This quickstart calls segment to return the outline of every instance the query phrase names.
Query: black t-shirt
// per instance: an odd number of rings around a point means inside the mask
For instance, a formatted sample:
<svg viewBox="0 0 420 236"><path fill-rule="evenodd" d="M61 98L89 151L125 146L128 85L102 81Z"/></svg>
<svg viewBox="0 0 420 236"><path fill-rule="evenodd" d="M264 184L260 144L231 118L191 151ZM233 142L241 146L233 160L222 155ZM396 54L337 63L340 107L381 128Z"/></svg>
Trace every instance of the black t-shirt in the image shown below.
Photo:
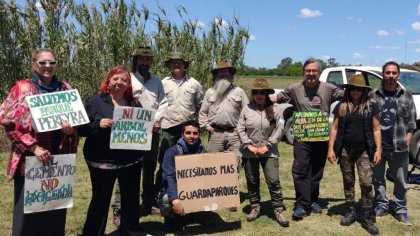
<svg viewBox="0 0 420 236"><path fill-rule="evenodd" d="M383 107L379 114L380 120L381 131L382 139L382 148L384 149L393 150L393 133L394 127L396 123L396 116L397 108L396 99L395 97L396 91L392 91L383 90L385 96L384 100L385 100Z"/></svg>

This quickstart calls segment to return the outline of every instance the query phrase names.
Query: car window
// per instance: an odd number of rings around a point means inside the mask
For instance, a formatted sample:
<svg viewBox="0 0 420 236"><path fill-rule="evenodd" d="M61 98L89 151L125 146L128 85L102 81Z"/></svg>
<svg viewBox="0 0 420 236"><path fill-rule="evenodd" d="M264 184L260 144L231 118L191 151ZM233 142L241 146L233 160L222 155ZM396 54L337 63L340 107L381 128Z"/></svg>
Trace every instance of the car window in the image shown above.
<svg viewBox="0 0 420 236"><path fill-rule="evenodd" d="M413 94L420 94L420 73L418 72L401 72L400 76L399 81L407 90Z"/></svg>
<svg viewBox="0 0 420 236"><path fill-rule="evenodd" d="M342 72L340 71L333 71L329 73L327 78L327 82L335 85L340 88L342 88L343 83L343 79Z"/></svg>
<svg viewBox="0 0 420 236"><path fill-rule="evenodd" d="M376 76L375 76L371 74L367 74L368 82L372 89L377 88L379 87L381 83L381 79Z"/></svg>

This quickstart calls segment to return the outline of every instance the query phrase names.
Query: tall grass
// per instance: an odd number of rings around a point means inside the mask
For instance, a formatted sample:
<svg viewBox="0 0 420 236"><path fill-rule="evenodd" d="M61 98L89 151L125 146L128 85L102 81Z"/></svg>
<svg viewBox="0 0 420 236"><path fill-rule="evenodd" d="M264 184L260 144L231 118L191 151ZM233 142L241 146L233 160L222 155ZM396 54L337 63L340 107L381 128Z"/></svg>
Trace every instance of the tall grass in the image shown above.
<svg viewBox="0 0 420 236"><path fill-rule="evenodd" d="M4 98L16 80L31 75L30 66L31 54L34 49L42 47L52 48L57 54L59 65L57 74L59 78L68 82L78 89L84 99L96 91L103 76L109 68L119 64L130 65L130 53L139 45L151 45L154 52L154 65L151 71L161 77L166 76L169 72L163 65L170 51L182 51L191 62L189 73L197 79L206 87L212 65L219 59L228 59L236 66L242 66L246 46L248 41L248 30L241 26L237 17L228 22L228 26L222 25L222 18L218 17L217 21L211 22L208 28L201 29L197 19L191 19L186 8L180 5L176 10L178 19L171 19L166 10L156 1L158 11L155 12L135 1L111 0L103 0L98 4L87 3L83 2L77 3L72 0L40 0L38 6L31 0L26 0L25 6L18 6L15 0L8 1L0 0L0 79L3 83L0 89L0 100Z"/></svg>

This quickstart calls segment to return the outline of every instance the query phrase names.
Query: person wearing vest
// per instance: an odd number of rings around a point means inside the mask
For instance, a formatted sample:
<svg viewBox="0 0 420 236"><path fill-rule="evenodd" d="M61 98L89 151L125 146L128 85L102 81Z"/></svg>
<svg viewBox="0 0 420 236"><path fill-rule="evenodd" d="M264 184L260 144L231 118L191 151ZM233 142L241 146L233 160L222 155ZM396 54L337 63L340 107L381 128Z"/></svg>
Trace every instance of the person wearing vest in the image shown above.
<svg viewBox="0 0 420 236"><path fill-rule="evenodd" d="M182 136L175 145L166 150L163 161L162 166L163 189L166 190L167 198L170 208L170 214L164 216L164 230L169 233L175 232L181 229L182 225L181 224L182 219L180 216L185 216L184 207L179 198L178 200L175 160L175 156L201 153L206 152L201 142L200 135L200 130L199 123L194 120L190 120L183 123L181 132Z"/></svg>
<svg viewBox="0 0 420 236"><path fill-rule="evenodd" d="M372 165L378 165L381 161L381 133L379 123L379 119L377 106L369 101L368 94L371 88L366 85L364 75L358 74L350 77L345 87L345 91L344 96L341 101L335 108L333 112L334 116L334 121L331 128L328 152L328 159L333 165L338 159L343 177L344 193L348 210L339 224L343 226L349 226L356 221L355 184L355 166L357 167L359 180L361 189L361 205L363 212L361 224L370 234L375 235L379 233L378 228L374 225L374 221L371 215L373 195L372 193L373 185L372 180L373 172Z"/></svg>

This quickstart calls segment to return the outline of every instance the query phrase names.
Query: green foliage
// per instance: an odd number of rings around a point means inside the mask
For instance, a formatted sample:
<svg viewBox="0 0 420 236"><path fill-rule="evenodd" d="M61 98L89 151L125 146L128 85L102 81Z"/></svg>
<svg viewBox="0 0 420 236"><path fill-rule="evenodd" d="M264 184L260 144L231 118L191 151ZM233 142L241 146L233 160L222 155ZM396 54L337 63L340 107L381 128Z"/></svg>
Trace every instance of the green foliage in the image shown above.
<svg viewBox="0 0 420 236"><path fill-rule="evenodd" d="M145 6L141 6L135 1L127 2L123 0L103 0L97 5L83 2L79 3L72 0L40 1L40 9L32 0L27 0L24 7L18 6L15 0L9 2L0 0L0 79L3 83L0 89L0 99L4 98L15 81L31 75L31 54L36 48L49 47L56 52L59 63L57 74L60 79L69 82L73 87L78 88L84 99L96 92L105 74L111 67L122 64L130 67L131 61L130 55L135 48L142 45L151 45L154 52L154 64L151 71L160 77L164 77L170 73L164 66L164 62L171 51L180 51L191 61L189 73L207 87L211 69L217 60L227 59L235 66L239 67L243 65L243 59L249 35L247 30L241 26L237 17L223 25L220 16L217 21L211 23L208 30L201 29L197 20L191 20L188 16L187 9L181 6L176 8L180 22L170 18L164 8L158 5L158 12L153 12ZM153 29L150 33L147 29Z"/></svg>

